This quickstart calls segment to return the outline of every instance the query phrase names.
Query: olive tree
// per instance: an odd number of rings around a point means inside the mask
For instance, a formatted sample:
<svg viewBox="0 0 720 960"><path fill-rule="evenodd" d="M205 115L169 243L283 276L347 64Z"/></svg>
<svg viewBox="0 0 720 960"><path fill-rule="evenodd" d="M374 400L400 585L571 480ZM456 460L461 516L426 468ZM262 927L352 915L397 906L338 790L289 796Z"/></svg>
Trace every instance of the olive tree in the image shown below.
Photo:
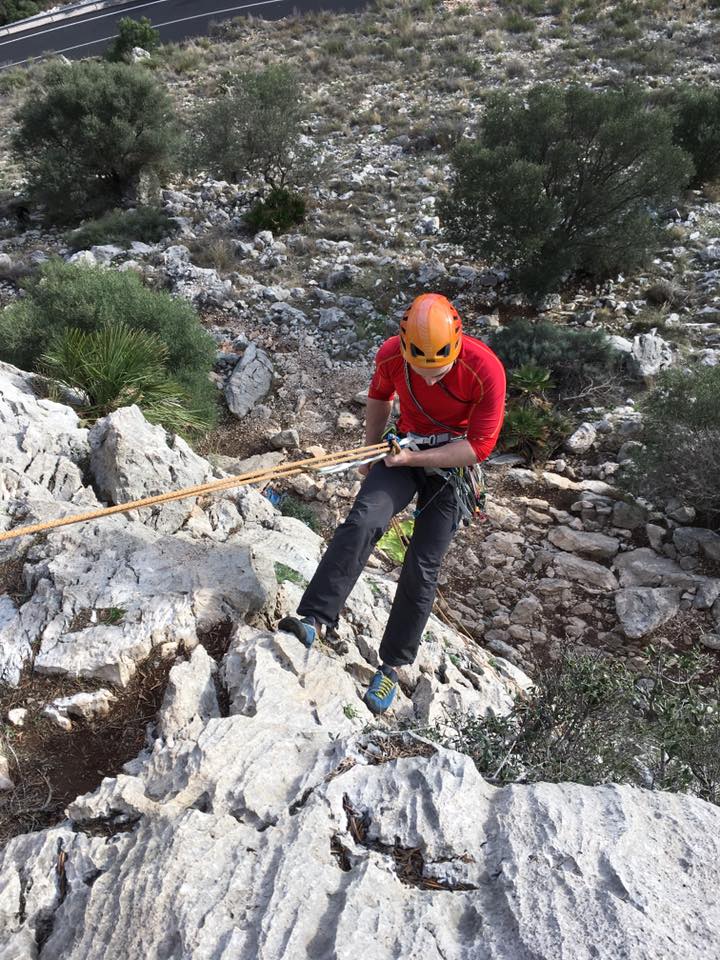
<svg viewBox="0 0 720 960"><path fill-rule="evenodd" d="M143 173L166 174L173 164L177 143L177 125L168 93L146 70L125 64L87 61L68 65L52 64L44 73L39 87L31 91L14 116L17 127L12 139L12 148L16 157L25 168L30 199L45 206L48 220L58 223L71 223L116 207L135 190Z"/></svg>
<svg viewBox="0 0 720 960"><path fill-rule="evenodd" d="M448 237L478 256L498 259L509 266L520 289L535 296L556 288L564 276L579 273L598 279L642 265L662 233L657 213L693 176L692 160L673 140L672 116L660 109L649 109L644 93L631 85L620 90L596 91L577 85L563 89L541 84L523 95L492 93L476 139L460 143L452 155L454 170L450 193L439 206Z"/></svg>
<svg viewBox="0 0 720 960"><path fill-rule="evenodd" d="M299 80L295 73L285 65L271 65L261 71L241 74L214 102L200 109L195 121L193 164L232 182L237 182L244 178L259 178L271 189L283 189L290 180L292 172L297 170L302 157L300 142L303 105Z"/></svg>

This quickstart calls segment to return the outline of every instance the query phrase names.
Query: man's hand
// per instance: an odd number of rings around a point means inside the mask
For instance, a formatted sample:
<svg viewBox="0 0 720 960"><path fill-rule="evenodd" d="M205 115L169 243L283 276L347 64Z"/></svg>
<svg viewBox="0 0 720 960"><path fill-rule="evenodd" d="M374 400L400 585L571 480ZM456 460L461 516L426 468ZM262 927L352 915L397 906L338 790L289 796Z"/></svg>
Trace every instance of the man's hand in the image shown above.
<svg viewBox="0 0 720 960"><path fill-rule="evenodd" d="M356 468L357 472L361 477L365 477L369 474L370 470L373 464L371 463L361 465Z"/></svg>
<svg viewBox="0 0 720 960"><path fill-rule="evenodd" d="M385 465L389 467L408 466L413 464L415 457L414 452L402 448L399 453L389 453L384 459Z"/></svg>

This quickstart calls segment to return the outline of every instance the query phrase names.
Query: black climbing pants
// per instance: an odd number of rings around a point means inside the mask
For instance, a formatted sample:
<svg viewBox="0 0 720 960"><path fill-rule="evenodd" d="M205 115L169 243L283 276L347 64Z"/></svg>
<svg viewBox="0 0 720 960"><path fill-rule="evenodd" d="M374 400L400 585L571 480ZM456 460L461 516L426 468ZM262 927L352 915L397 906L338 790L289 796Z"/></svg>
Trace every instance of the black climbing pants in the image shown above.
<svg viewBox="0 0 720 960"><path fill-rule="evenodd" d="M365 565L374 546L390 524L392 517L404 509L417 494L418 514L402 568L390 614L379 651L381 661L389 666L401 666L414 661L435 597L439 568L459 523L460 511L452 485L439 475L426 475L424 469L409 467L388 467L381 461L371 468L346 519L337 529L298 607L299 616L312 616L320 623L333 627L337 626L339 614Z"/></svg>

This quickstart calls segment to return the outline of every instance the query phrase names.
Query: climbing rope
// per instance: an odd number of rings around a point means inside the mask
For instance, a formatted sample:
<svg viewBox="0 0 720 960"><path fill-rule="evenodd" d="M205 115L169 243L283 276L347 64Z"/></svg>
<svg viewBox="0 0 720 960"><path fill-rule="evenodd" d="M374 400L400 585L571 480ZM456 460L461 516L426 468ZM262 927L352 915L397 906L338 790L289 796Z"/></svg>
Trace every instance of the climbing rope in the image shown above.
<svg viewBox="0 0 720 960"><path fill-rule="evenodd" d="M392 453L396 453L405 445L411 442L409 438L401 440L390 434L385 442L328 454L287 463L277 467L249 472L108 507L19 527L0 533L0 542L40 533L61 527L192 497L197 497L253 483L264 483L271 480L285 479L310 470L326 474L333 474L382 459L388 454L388 445ZM447 603L438 590L438 615L443 622L473 639L466 629L450 612ZM409 543L396 519L392 519L393 528L406 549ZM447 608L447 612L440 608L441 603Z"/></svg>
<svg viewBox="0 0 720 960"><path fill-rule="evenodd" d="M388 455L388 441L360 447L286 463L273 468L253 471L181 489L79 514L58 518L0 532L0 542L38 533L64 526L97 519L103 517L192 497L196 497L254 483L263 483L270 480L288 478L307 471L333 472L337 469L350 469L356 466L382 459ZM400 448L397 440L390 441L390 452L397 452Z"/></svg>

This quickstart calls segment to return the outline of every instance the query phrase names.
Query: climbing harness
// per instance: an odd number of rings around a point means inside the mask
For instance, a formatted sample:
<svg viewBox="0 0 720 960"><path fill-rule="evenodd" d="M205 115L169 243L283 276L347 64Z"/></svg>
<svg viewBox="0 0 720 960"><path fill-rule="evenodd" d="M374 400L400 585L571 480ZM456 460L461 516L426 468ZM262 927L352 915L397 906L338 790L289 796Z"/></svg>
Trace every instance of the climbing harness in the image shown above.
<svg viewBox="0 0 720 960"><path fill-rule="evenodd" d="M375 444L287 463L270 469L258 470L124 503L16 528L0 532L0 542L106 516L192 497L210 494L244 485L291 477L307 471L317 470L342 465L342 469L347 469L357 463L366 463L385 458L389 451L387 442ZM390 444L390 453L399 451L401 441L395 440L394 445Z"/></svg>

